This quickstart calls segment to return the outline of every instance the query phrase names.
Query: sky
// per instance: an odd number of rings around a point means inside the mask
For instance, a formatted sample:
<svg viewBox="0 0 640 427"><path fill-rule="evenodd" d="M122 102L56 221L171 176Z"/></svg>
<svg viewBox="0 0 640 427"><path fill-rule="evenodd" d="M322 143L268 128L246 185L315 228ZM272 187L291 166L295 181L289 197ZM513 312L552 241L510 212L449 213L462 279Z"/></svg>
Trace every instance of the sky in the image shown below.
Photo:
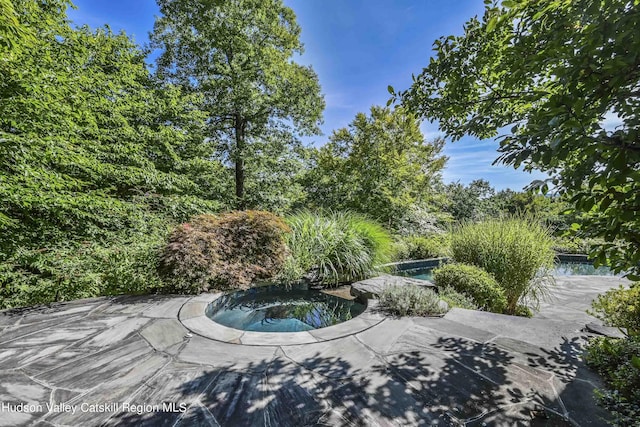
<svg viewBox="0 0 640 427"><path fill-rule="evenodd" d="M292 8L302 29L301 39L306 49L296 61L313 67L319 78L326 104L322 129L324 135L306 141L319 147L327 141L333 130L347 126L358 112L368 112L372 105L385 105L389 97L388 84L400 91L410 87L412 74L419 74L433 54L432 45L437 37L462 34L464 24L470 17L483 14L484 0L284 0L286 5ZM450 158L442 175L445 182L459 181L465 184L480 178L487 180L497 189L520 190L534 180L546 177L540 173L531 174L505 166L491 166L497 156L498 143L492 140L479 141L469 136L455 142L447 142L443 153ZM88 25L95 28L107 24L116 32L123 30L142 46L148 42L148 35L159 12L155 0L75 0L76 10L69 10L69 16L76 25ZM427 140L441 135L436 123L424 122L421 128Z"/></svg>

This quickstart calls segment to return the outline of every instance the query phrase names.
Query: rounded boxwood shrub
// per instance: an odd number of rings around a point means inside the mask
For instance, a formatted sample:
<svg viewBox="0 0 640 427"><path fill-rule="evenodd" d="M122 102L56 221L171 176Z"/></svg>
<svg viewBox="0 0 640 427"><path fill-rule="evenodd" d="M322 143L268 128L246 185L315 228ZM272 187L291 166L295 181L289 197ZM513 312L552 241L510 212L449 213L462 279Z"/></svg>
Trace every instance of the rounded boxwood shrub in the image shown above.
<svg viewBox="0 0 640 427"><path fill-rule="evenodd" d="M524 218L502 218L476 223L463 224L451 235L451 255L456 262L474 265L492 274L503 290L507 300L506 314L517 314L519 305L526 303L536 307L541 299L547 292L547 288L552 281L549 273L553 267L554 261L553 240L548 229L537 221Z"/></svg>
<svg viewBox="0 0 640 427"><path fill-rule="evenodd" d="M239 289L246 288L255 280L262 280L274 277L281 271L288 253L284 235L290 230L282 218L268 212L256 211L239 211L218 215L199 215L188 222L177 227L171 234L161 256L160 271L163 277L176 292L196 293L213 289Z"/></svg>
<svg viewBox="0 0 640 427"><path fill-rule="evenodd" d="M389 312L401 316L422 316L437 315L445 313L448 310L440 303L440 299L436 293L432 290L421 286L413 285L406 285L402 286L390 286L385 288L381 293L379 297L380 305Z"/></svg>
<svg viewBox="0 0 640 427"><path fill-rule="evenodd" d="M507 308L507 301L503 291L495 279L490 274L478 267L464 264L446 264L434 270L433 274L434 282L439 288L444 288L451 287L457 291L466 295L472 298L479 308L492 312L501 313Z"/></svg>

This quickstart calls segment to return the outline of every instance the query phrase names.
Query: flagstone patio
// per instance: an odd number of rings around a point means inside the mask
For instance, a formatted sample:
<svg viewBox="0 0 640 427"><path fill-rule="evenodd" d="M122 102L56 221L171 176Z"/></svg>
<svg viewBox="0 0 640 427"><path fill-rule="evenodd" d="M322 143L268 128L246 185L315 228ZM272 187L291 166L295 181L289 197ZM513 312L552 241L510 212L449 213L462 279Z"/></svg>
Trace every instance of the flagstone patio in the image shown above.
<svg viewBox="0 0 640 427"><path fill-rule="evenodd" d="M262 339L252 345L222 342L196 334L181 322L178 315L186 303L206 302L213 295L99 298L0 313L0 425L77 426L99 425L270 426L341 425L474 425L607 426L606 413L595 404L593 389L601 386L600 380L581 360L582 345L591 333L585 331L585 324L598 321L583 312L596 295L625 281L614 277L575 276L558 278L553 299L532 319L458 309L451 310L444 318L391 318L369 309L355 333L333 333L328 327L307 344L290 344Z"/></svg>

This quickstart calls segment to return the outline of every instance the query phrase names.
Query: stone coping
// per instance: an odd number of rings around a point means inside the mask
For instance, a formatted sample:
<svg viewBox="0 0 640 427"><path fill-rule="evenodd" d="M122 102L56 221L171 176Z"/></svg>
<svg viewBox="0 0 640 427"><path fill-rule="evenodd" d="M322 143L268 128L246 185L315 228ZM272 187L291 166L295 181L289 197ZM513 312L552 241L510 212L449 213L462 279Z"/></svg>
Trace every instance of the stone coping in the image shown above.
<svg viewBox="0 0 640 427"><path fill-rule="evenodd" d="M391 268L393 273L394 272L421 269L434 267L438 267L442 263L446 263L449 259L445 257L438 258L433 258L417 260L413 260L403 261L385 264L379 267Z"/></svg>
<svg viewBox="0 0 640 427"><path fill-rule="evenodd" d="M364 312L352 319L335 325L315 330L298 332L263 332L245 331L225 326L218 323L206 316L205 311L208 305L223 295L223 292L214 294L202 294L187 301L181 308L178 314L179 321L191 332L200 336L213 340L233 344L259 346L284 346L317 343L336 339L362 332L382 322L385 318L378 308L378 302L370 299Z"/></svg>
<svg viewBox="0 0 640 427"><path fill-rule="evenodd" d="M448 262L449 258L445 257L440 257L438 258L433 258L395 262L382 265L379 267L390 268L394 272L400 272L404 271L428 268L436 267L443 263ZM586 263L591 263L591 262L586 254L579 254L557 253L555 255L557 261L563 262Z"/></svg>
<svg viewBox="0 0 640 427"><path fill-rule="evenodd" d="M588 255L584 254L574 254L560 253L556 253L555 256L558 261L562 262L585 263L591 263L593 262L589 260Z"/></svg>

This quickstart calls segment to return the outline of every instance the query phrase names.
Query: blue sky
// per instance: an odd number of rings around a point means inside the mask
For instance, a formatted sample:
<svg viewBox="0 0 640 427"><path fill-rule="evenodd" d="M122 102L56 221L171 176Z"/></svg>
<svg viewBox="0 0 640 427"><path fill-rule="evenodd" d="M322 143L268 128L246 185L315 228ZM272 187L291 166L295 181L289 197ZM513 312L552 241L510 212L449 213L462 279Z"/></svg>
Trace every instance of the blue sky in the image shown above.
<svg viewBox="0 0 640 427"><path fill-rule="evenodd" d="M427 63L432 53L432 42L440 36L462 33L463 24L472 16L483 14L484 0L286 0L286 4L295 11L300 25L305 52L297 61L312 65L319 77L326 103L323 128L324 136L313 138L311 142L317 145L323 144L334 129L346 126L358 112L367 112L372 105L384 105L389 97L386 86L391 85L399 91L410 86L412 73L418 74ZM544 177L541 173L530 174L507 167L490 165L497 156L495 141L479 141L468 137L454 143L448 142L443 152L450 158L443 175L445 182L458 181L465 183L483 177L498 189L509 188L520 190L533 180ZM141 44L148 42L148 32L152 30L155 15L159 14L155 0L74 0L78 9L69 11L70 18L78 25L87 24L93 27L109 24L114 31L123 30ZM439 135L437 124L425 122L421 128L428 139Z"/></svg>

